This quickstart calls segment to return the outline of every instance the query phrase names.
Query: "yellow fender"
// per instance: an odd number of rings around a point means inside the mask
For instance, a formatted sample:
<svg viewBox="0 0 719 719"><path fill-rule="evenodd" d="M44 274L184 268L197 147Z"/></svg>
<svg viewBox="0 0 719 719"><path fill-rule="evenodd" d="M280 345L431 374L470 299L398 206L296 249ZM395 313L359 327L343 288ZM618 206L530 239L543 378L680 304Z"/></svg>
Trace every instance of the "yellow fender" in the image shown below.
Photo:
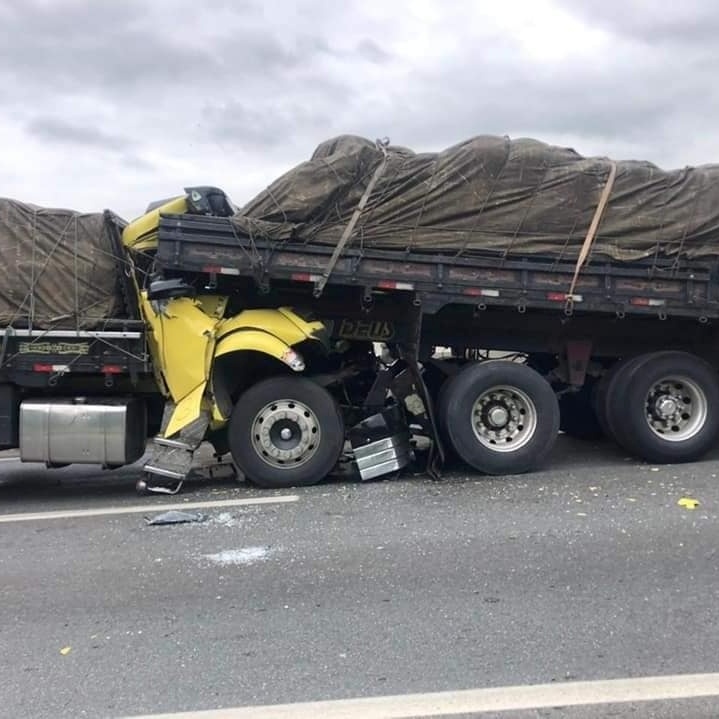
<svg viewBox="0 0 719 719"><path fill-rule="evenodd" d="M304 362L297 352L288 344L270 333L257 329L242 329L226 335L218 341L215 350L214 356L219 357L232 352L249 350L266 354L282 362L295 371L302 371L304 367Z"/></svg>
<svg viewBox="0 0 719 719"><path fill-rule="evenodd" d="M233 353L249 351L262 353L283 363L295 372L302 372L305 368L305 363L301 355L288 344L270 333L257 329L246 328L238 330L225 336L217 343L215 348L214 359ZM224 424L229 418L220 407L220 403L215 400L212 404L212 419L215 426Z"/></svg>
<svg viewBox="0 0 719 719"><path fill-rule="evenodd" d="M324 325L320 322L306 322L288 308L279 308L275 309L255 309L245 310L223 322L217 333L218 342L222 342L223 338L238 331L255 330L271 335L292 346L309 339L317 338L318 334L324 330Z"/></svg>

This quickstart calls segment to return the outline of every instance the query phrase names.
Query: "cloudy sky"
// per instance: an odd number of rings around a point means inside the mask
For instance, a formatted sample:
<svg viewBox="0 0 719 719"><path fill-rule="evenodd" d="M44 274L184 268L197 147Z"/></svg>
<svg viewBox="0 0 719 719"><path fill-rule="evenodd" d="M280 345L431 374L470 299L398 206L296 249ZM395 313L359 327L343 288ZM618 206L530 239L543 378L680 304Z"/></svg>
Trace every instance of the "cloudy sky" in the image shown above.
<svg viewBox="0 0 719 719"><path fill-rule="evenodd" d="M90 210L110 207L129 219L142 212L149 201L177 194L187 184L216 184L241 205L287 168L308 157L318 142L343 132L378 137L421 151L440 149L479 133L527 136L618 159L649 159L667 168L719 161L719 2L711 0L325 0L0 0L0 194L44 205Z"/></svg>

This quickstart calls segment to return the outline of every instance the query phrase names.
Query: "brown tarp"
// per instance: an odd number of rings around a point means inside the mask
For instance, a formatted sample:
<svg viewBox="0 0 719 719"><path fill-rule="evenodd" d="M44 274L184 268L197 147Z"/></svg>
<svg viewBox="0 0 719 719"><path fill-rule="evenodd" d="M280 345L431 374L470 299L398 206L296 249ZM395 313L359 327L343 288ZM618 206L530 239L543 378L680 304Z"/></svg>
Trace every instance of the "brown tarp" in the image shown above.
<svg viewBox="0 0 719 719"><path fill-rule="evenodd" d="M18 327L87 329L101 326L104 320L116 316L121 305L118 297L116 267L105 218L102 213L83 214L64 209L47 209L9 199L0 198L0 266L3 272L0 287L0 324Z"/></svg>
<svg viewBox="0 0 719 719"><path fill-rule="evenodd" d="M437 153L416 154L407 148L388 146L386 165L351 236L348 246L433 252L468 255L487 251L507 256L538 254L576 260L583 244L613 164L608 158L585 158L574 151L533 140L481 135ZM719 164L666 171L648 162L624 161L616 162L616 178L589 255L628 261L654 256L697 257L719 254ZM384 155L379 144L356 136L341 136L321 144L310 159L286 173L243 207L233 220L239 231L270 239L336 245Z"/></svg>

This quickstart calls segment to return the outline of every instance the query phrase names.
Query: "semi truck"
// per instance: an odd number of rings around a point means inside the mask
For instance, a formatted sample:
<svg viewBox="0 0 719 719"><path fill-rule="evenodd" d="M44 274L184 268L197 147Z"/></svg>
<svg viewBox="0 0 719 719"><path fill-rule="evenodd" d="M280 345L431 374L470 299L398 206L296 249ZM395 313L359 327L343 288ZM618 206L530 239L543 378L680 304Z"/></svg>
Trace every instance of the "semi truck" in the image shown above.
<svg viewBox="0 0 719 719"><path fill-rule="evenodd" d="M575 259L487 252L465 257L441 250L377 249L338 240L335 245L281 240L248 232L222 189L194 186L128 224L105 212L106 229L111 239L123 309L100 329L58 329L6 326L0 334L0 448L18 448L21 460L55 466L86 462L112 468L143 460L140 490L179 491L203 442L210 442L218 458L229 456L239 475L260 487L279 488L316 484L342 465L362 480L393 476L417 462L436 478L451 457L486 475L529 473L547 462L560 431L589 440L606 436L636 457L656 464L698 460L715 445L719 432L719 377L717 373L718 263L710 257L653 257L624 261L604 257L583 265Z"/></svg>

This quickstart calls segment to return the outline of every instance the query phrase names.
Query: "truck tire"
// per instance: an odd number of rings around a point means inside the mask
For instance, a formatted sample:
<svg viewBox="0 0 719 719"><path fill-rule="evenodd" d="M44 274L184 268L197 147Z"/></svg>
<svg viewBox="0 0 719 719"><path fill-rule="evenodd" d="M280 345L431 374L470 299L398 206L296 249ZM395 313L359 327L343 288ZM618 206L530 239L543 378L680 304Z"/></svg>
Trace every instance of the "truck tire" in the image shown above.
<svg viewBox="0 0 719 719"><path fill-rule="evenodd" d="M344 425L340 409L327 391L310 380L300 377L275 377L258 383L242 394L235 406L230 420L228 437L231 454L236 464L249 481L263 488L282 488L313 485L325 478L336 464L344 445Z"/></svg>
<svg viewBox="0 0 719 719"><path fill-rule="evenodd" d="M608 396L609 418L623 447L646 461L660 463L676 463L696 461L714 446L719 436L719 377L715 369L701 358L686 352L666 351L644 355L626 366L618 375Z"/></svg>
<svg viewBox="0 0 719 719"><path fill-rule="evenodd" d="M614 391L616 380L625 370L629 365L641 359L644 355L620 359L607 370L597 384L593 402L598 422L605 436L619 444L619 438L611 421L609 409L609 395Z"/></svg>
<svg viewBox="0 0 719 719"><path fill-rule="evenodd" d="M458 458L449 436L447 427L448 399L452 385L455 381L461 372L447 378L439 389L435 406L436 420L445 455L445 463L449 465L456 463Z"/></svg>
<svg viewBox="0 0 719 719"><path fill-rule="evenodd" d="M628 433L624 417L624 408L626 400L626 392L636 369L647 360L668 353L664 351L656 351L626 358L616 363L605 377L604 386L600 385L597 398L598 416L602 418L608 429L607 436L627 452L635 454L635 450L628 444Z"/></svg>
<svg viewBox="0 0 719 719"><path fill-rule="evenodd" d="M489 361L479 364L468 365L451 382L444 397L442 422L451 443L460 458L477 470L492 475L524 473L537 468L548 456L557 438L560 418L557 399L549 383L534 370L527 366L507 361Z"/></svg>

